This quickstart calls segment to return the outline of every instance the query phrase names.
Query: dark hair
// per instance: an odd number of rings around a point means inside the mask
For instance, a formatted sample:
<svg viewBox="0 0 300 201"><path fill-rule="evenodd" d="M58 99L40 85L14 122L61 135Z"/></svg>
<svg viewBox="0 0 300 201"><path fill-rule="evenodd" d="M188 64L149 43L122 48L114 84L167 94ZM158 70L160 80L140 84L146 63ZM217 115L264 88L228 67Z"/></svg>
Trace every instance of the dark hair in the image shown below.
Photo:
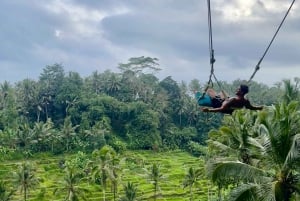
<svg viewBox="0 0 300 201"><path fill-rule="evenodd" d="M243 84L241 84L240 87L240 89L243 94L247 94L249 91L249 87L247 85Z"/></svg>

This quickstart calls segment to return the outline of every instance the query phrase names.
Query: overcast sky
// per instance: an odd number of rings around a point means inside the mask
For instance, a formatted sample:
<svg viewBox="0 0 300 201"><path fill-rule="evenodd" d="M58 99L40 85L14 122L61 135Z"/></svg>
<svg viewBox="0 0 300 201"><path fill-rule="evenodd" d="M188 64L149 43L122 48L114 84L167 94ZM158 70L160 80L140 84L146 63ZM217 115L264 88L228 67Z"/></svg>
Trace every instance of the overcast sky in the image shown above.
<svg viewBox="0 0 300 201"><path fill-rule="evenodd" d="M126 63L129 58L143 56L158 58L161 70L156 76L162 79L170 75L176 81L189 81L196 78L203 82L207 82L210 71L207 13L207 0L201 0L0 0L0 30L0 83L6 80L12 83L28 78L37 79L45 66L57 63L62 64L66 72L73 71L80 73L83 78L95 71L102 72L108 69L114 72L119 72L117 67L119 63ZM285 14L292 0L211 0L213 43L216 61L214 66L216 75L219 80L230 81L238 79L248 80ZM253 80L271 85L283 79L291 79L295 77L300 77L300 4L296 1L291 11L261 64L259 70Z"/></svg>

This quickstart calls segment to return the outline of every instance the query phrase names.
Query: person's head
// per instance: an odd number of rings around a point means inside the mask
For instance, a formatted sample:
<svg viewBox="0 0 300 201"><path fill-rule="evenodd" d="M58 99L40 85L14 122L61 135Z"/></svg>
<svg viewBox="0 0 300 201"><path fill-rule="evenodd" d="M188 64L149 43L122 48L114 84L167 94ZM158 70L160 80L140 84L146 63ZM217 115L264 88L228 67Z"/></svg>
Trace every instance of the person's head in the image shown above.
<svg viewBox="0 0 300 201"><path fill-rule="evenodd" d="M236 93L236 95L245 95L249 92L249 88L248 85L242 84L241 84L237 90Z"/></svg>
<svg viewBox="0 0 300 201"><path fill-rule="evenodd" d="M240 88L241 92L245 95L246 94L249 92L249 88L248 85L242 84L241 83Z"/></svg>

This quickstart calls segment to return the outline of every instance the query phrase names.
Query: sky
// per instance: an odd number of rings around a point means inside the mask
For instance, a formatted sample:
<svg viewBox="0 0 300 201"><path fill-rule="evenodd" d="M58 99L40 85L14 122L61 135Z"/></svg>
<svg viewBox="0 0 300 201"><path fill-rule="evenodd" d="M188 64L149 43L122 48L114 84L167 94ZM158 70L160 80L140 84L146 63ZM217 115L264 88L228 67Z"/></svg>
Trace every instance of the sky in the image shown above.
<svg viewBox="0 0 300 201"><path fill-rule="evenodd" d="M156 58L162 70L155 75L162 80L168 76L179 82L184 81L188 83L193 79L197 79L204 83L208 81L210 70L208 15L207 1L203 0L0 0L0 27L0 83L7 81L14 83L28 78L37 80L45 67L57 63L62 65L66 72L72 71L77 72L84 78L96 71L100 73L109 70L119 73L118 64L127 63L129 58L142 56ZM230 82L237 79L248 80L269 44L292 1L291 0L211 0L212 38L215 60L214 71L218 80ZM300 4L296 1L266 55L260 65L260 69L252 80L257 82L272 85L285 79L292 79L300 76Z"/></svg>

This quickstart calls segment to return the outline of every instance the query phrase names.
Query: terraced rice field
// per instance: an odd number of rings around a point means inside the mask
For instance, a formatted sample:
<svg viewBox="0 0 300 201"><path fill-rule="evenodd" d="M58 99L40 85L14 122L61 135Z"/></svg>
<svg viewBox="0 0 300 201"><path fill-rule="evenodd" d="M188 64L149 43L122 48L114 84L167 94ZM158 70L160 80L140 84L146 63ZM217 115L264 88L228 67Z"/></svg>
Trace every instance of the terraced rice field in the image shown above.
<svg viewBox="0 0 300 201"><path fill-rule="evenodd" d="M198 158L192 156L185 152L177 151L158 153L151 151L128 151L122 155L122 158L127 158L126 162L121 164L120 179L118 187L118 193L117 200L124 195L123 189L123 185L129 181L134 183L138 187L137 196L139 200L154 200L154 194L153 185L149 179L147 172L153 163L159 164L161 176L159 183L160 188L156 201L181 201L190 200L190 195L189 188L183 188L183 181L186 174L190 167L197 168L204 168L204 161ZM64 192L54 195L54 189L61 188L60 184L63 180L65 172L60 167L59 162L73 156L69 155L67 156L46 157L37 159L31 159L30 161L36 169L36 175L40 180L39 185L29 192L28 201L62 201L65 195ZM216 188L212 186L208 180L203 176L193 188L193 200L202 201L215 200L216 196ZM12 175L22 161L5 161L0 164L0 180L5 180L11 188L13 185ZM83 179L79 185L89 190L89 192L86 196L87 200L103 200L103 196L101 186L94 183L87 179ZM113 199L113 194L108 184L105 196L107 201ZM13 197L12 201L18 201L22 200L22 194L17 190Z"/></svg>

